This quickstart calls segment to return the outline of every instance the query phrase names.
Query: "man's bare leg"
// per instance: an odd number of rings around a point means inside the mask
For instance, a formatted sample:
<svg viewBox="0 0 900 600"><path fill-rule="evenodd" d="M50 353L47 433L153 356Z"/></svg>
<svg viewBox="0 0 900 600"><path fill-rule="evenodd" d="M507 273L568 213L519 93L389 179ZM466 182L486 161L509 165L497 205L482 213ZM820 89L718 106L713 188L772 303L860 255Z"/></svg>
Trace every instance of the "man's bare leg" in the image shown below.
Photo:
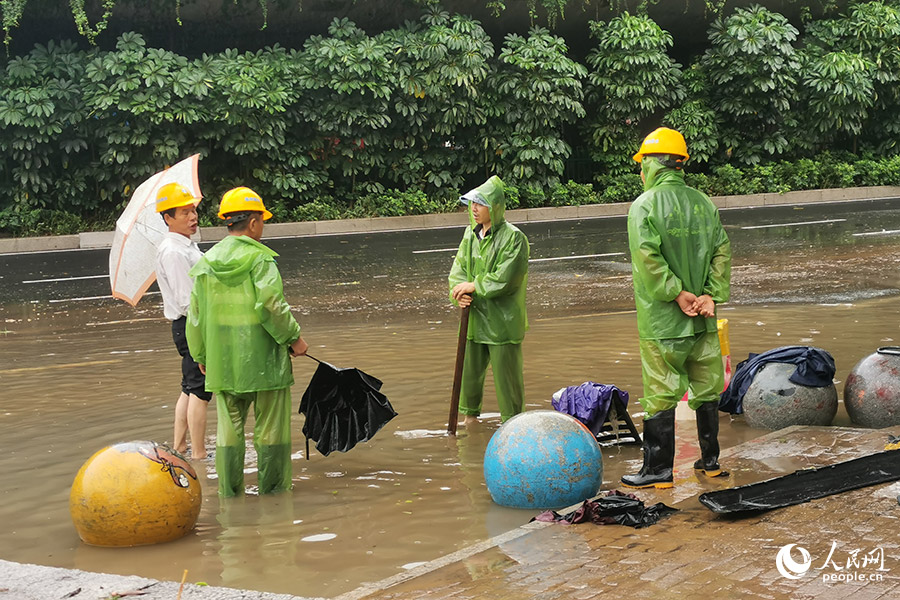
<svg viewBox="0 0 900 600"><path fill-rule="evenodd" d="M191 444L191 458L197 460L204 459L208 456L205 446L205 433L206 427L208 402L202 400L194 394L190 394L187 413L187 423L190 434Z"/></svg>
<svg viewBox="0 0 900 600"><path fill-rule="evenodd" d="M173 449L180 453L185 453L187 449L188 410L189 404L189 397L186 393L182 392L178 398L175 409L174 433L173 438Z"/></svg>
<svg viewBox="0 0 900 600"><path fill-rule="evenodd" d="M471 415L460 414L458 418L458 425L463 427L467 427L474 424L479 422L478 417Z"/></svg>

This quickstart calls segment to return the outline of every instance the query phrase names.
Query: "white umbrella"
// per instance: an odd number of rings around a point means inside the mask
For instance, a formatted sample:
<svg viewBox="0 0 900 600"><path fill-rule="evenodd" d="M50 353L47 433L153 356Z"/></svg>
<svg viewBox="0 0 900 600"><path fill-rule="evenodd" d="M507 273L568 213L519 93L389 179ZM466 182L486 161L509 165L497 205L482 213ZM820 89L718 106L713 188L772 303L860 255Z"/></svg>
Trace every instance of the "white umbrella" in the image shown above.
<svg viewBox="0 0 900 600"><path fill-rule="evenodd" d="M157 249L168 230L162 218L156 213L155 204L157 191L166 184L175 182L184 186L197 198L201 197L197 172L199 153L181 161L169 168L150 177L137 188L128 204L116 223L116 229L110 252L109 264L112 295L135 306L139 300L156 278L156 259Z"/></svg>

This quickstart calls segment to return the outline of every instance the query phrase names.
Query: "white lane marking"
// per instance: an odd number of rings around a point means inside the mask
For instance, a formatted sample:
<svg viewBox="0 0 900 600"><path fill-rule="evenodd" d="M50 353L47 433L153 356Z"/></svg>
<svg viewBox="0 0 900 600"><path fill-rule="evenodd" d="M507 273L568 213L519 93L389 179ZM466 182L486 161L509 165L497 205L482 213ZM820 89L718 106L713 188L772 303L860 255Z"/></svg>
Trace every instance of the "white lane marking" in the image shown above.
<svg viewBox="0 0 900 600"><path fill-rule="evenodd" d="M741 227L742 230L759 229L764 228L785 227L798 226L803 225L824 224L842 222L846 221L848 219L831 219L827 220L823 220L800 222L796 222L773 224L753 226L747 226Z"/></svg>
<svg viewBox="0 0 900 600"><path fill-rule="evenodd" d="M86 301L104 299L111 299L114 297L111 295L105 295L101 296L79 297L74 298L58 299L53 299L49 300L49 303L76 302L74 301ZM159 295L161 292L146 292L143 296Z"/></svg>
<svg viewBox="0 0 900 600"><path fill-rule="evenodd" d="M23 281L20 283L27 284L69 281L92 279L107 278L110 276L107 274L102 275L86 276L46 279L30 280Z"/></svg>
<svg viewBox="0 0 900 600"><path fill-rule="evenodd" d="M452 248L434 249L412 251L413 254L421 254L428 253L445 252L456 251L458 250L457 246Z"/></svg>
<svg viewBox="0 0 900 600"><path fill-rule="evenodd" d="M553 261L568 260L590 258L602 257L619 256L624 255L624 252L617 252L613 253L598 254L584 255L579 255L556 257L534 259L530 259L529 262L540 262Z"/></svg>
<svg viewBox="0 0 900 600"><path fill-rule="evenodd" d="M854 236L868 236L887 235L891 235L895 234L900 233L900 230L880 230L882 231L864 232L851 234Z"/></svg>

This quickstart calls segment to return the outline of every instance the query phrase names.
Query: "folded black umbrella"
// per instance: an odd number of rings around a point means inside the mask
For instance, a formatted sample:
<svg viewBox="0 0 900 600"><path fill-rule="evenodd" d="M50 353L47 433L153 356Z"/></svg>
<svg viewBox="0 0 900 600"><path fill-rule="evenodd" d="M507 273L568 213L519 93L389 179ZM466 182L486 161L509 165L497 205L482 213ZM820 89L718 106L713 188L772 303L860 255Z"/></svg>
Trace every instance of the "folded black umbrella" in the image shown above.
<svg viewBox="0 0 900 600"><path fill-rule="evenodd" d="M386 396L380 392L382 381L354 368L339 368L309 356L319 364L302 398L299 408L299 413L307 416L302 431L306 438L306 455L309 460L309 439L316 440L316 450L325 456L334 451L346 452L360 442L369 440L388 422L397 415Z"/></svg>

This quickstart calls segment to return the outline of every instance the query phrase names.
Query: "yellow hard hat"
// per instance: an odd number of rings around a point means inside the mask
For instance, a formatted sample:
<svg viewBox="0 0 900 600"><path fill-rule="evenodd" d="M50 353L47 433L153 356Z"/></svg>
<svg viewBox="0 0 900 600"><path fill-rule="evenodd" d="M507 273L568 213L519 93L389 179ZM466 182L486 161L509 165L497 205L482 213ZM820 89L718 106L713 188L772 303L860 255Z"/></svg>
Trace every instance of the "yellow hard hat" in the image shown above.
<svg viewBox="0 0 900 600"><path fill-rule="evenodd" d="M195 196L185 187L178 183L174 182L163 186L158 190L156 198L156 212L160 213L170 209L191 205L197 206L202 199Z"/></svg>
<svg viewBox="0 0 900 600"><path fill-rule="evenodd" d="M260 196L252 190L246 187L239 187L228 191L223 195L218 214L219 219L226 219L225 215L229 213L251 211L262 212L264 221L272 218L272 213L266 209Z"/></svg>
<svg viewBox="0 0 900 600"><path fill-rule="evenodd" d="M682 134L675 130L664 127L660 127L649 134L644 140L639 150L633 157L635 161L640 163L644 155L649 154L666 154L682 156L685 160L689 158L686 143Z"/></svg>

